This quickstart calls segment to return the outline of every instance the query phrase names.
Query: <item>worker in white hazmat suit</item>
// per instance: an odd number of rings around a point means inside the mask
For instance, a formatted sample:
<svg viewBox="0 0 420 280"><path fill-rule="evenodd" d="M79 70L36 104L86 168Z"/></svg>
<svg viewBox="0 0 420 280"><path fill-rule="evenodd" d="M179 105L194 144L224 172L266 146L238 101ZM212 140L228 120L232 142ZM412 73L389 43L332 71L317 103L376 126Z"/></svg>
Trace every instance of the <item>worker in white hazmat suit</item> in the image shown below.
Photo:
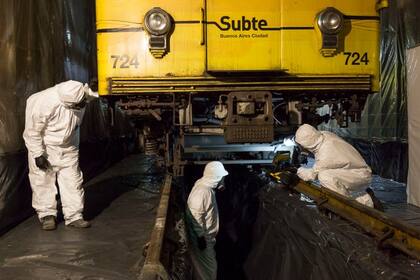
<svg viewBox="0 0 420 280"><path fill-rule="evenodd" d="M366 190L371 181L372 174L371 169L366 163L360 154L355 148L338 136L330 132L323 131L319 131L310 125L304 124L297 130L295 138L296 143L313 154L315 158L315 165L311 168L300 167L296 173L303 181L309 181L318 179L321 185L342 195L353 198L360 203L370 207L375 206L372 197L375 201L375 205L380 202L373 194L371 189ZM382 206L378 205L379 209Z"/></svg>
<svg viewBox="0 0 420 280"><path fill-rule="evenodd" d="M217 268L216 253L214 248L219 227L219 219L218 210L215 193L215 189L223 189L224 178L228 173L221 162L214 161L209 163L205 167L203 177L196 182L188 198L187 220L189 229L189 233L191 248L191 259L194 271L194 279L203 280L215 280L217 276Z"/></svg>
<svg viewBox="0 0 420 280"><path fill-rule="evenodd" d="M57 181L59 189L63 210L66 225L81 228L89 227L90 223L83 219L82 214L84 203L84 192L82 188L82 173L79 167L79 128L83 118L85 105L89 97L95 95L86 84L71 80L56 85L43 91L34 94L27 99L25 129L23 135L28 152L29 176L31 187L33 192L32 205L36 211L44 230L54 230L56 227L57 205L56 197L57 193L56 182Z"/></svg>

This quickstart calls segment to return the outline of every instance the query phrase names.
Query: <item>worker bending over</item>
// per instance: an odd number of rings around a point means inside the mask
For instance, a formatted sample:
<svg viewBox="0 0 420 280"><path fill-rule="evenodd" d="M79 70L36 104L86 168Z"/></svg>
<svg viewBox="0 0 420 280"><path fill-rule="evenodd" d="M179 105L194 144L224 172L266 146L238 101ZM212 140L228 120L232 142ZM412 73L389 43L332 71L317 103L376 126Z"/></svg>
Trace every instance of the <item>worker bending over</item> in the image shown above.
<svg viewBox="0 0 420 280"><path fill-rule="evenodd" d="M372 190L368 187L371 181L372 173L370 168L356 149L348 143L338 136L330 132L320 131L307 124L303 124L296 132L295 142L313 154L315 158L315 165L311 168L306 168L302 167L298 169L297 174L303 181L309 181L318 179L321 185L342 195L353 198L360 203L370 207L374 207L381 210L382 206L379 201L374 195Z"/></svg>
<svg viewBox="0 0 420 280"><path fill-rule="evenodd" d="M216 253L214 248L219 227L219 218L215 192L216 189L223 189L223 179L228 173L221 162L215 161L208 163L205 167L203 177L196 182L188 198L187 221L189 229L191 259L194 271L194 279L199 280L215 280L217 276L217 268Z"/></svg>
<svg viewBox="0 0 420 280"><path fill-rule="evenodd" d="M31 187L33 192L32 205L36 211L44 230L52 230L56 229L57 206L56 196L57 194L56 181L57 179L63 210L66 225L81 228L89 227L90 223L84 220L82 214L84 203L84 192L82 186L83 179L79 164L79 133L87 98L94 95L88 86L76 81L70 80L32 95L27 99L25 129L23 135L28 152L29 176Z"/></svg>

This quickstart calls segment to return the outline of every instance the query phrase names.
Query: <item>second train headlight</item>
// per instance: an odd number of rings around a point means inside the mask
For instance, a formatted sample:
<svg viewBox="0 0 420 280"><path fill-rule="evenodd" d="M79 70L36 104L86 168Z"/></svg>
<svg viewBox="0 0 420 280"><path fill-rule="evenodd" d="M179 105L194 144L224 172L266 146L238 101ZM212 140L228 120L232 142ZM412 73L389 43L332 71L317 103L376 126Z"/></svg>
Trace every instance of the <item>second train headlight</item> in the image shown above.
<svg viewBox="0 0 420 280"><path fill-rule="evenodd" d="M171 28L172 23L169 14L162 9L160 8L154 8L152 9L146 13L144 23L145 21L145 27L147 31L151 34L156 35L163 35L169 32Z"/></svg>
<svg viewBox="0 0 420 280"><path fill-rule="evenodd" d="M324 10L318 15L318 25L320 29L323 33L330 34L335 34L339 33L342 29L344 24L344 17L342 13L336 9L331 7L329 7Z"/></svg>

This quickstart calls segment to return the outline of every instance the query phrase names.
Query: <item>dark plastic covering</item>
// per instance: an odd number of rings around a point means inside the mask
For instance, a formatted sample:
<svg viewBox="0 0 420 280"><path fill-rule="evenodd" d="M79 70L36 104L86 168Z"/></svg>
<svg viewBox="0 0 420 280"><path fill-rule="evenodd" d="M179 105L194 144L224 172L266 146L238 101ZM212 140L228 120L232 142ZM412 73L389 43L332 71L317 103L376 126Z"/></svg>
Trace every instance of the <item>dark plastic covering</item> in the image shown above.
<svg viewBox="0 0 420 280"><path fill-rule="evenodd" d="M383 142L376 140L371 140L371 141L360 139L353 139L349 138L345 140L354 146L361 154L374 173L384 178L391 179L404 183L407 183L408 165L408 145L406 142L396 141Z"/></svg>
<svg viewBox="0 0 420 280"><path fill-rule="evenodd" d="M218 279L317 279L321 280L336 279L344 280L373 279L417 279L420 274L420 263L397 252L378 249L376 241L349 222L333 215L329 216L320 213L315 205L297 193L293 193L274 183L258 171L245 168L227 166L229 174L225 180L226 191L216 193L220 219L220 226L216 244L218 267ZM374 176L371 186L384 204L387 212L394 215L405 201L405 185ZM202 169L188 170L190 185L202 175Z"/></svg>
<svg viewBox="0 0 420 280"><path fill-rule="evenodd" d="M19 1L14 0L0 0L0 150L0 232L31 214L30 199L31 193L27 178L26 153L22 137L24 122L25 102L29 95L52 86L57 83L70 79L87 82L96 75L95 0L78 1L74 0L40 1L34 0ZM117 121L114 127L109 127L108 105L98 100L88 105L86 115L81 130L81 166L86 176L90 177L126 152L132 143L133 130L121 113L117 112Z"/></svg>
<svg viewBox="0 0 420 280"><path fill-rule="evenodd" d="M419 26L420 18L420 2L416 0L404 0L399 2L400 6L404 20L404 26L406 30L405 35L406 33L406 45L409 49L418 46L420 43L420 30Z"/></svg>
<svg viewBox="0 0 420 280"><path fill-rule="evenodd" d="M92 220L93 226L88 229L81 229L67 228L61 221L54 232L46 232L41 230L38 219L34 216L28 219L11 230L0 238L0 280L63 280L67 279L76 280L100 279L107 280L135 280L138 273L144 261L143 252L144 246L149 240L154 224L157 206L159 202L159 190L163 180L163 176L156 167L154 158L136 154L126 158L84 185L86 205L83 213L86 218Z"/></svg>
<svg viewBox="0 0 420 280"><path fill-rule="evenodd" d="M349 223L336 217L329 219L325 216L319 214L315 206L301 201L299 195L291 195L288 191L280 189L279 186L271 185L263 188L260 193L260 199L258 215L253 228L253 237L252 248L244 265L246 279L318 279L322 280L333 279L418 279L420 268L418 263L401 255L395 255L391 258L383 251L378 250L372 239Z"/></svg>

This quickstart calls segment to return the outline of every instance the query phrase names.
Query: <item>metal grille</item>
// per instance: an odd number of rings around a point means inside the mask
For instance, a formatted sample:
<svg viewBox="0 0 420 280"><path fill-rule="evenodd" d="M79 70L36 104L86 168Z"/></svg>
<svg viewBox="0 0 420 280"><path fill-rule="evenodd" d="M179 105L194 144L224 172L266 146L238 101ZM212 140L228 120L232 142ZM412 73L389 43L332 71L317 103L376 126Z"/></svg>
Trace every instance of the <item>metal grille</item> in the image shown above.
<svg viewBox="0 0 420 280"><path fill-rule="evenodd" d="M256 143L271 142L273 138L274 134L273 126L272 125L268 126L230 126L226 128L225 136L227 143Z"/></svg>

